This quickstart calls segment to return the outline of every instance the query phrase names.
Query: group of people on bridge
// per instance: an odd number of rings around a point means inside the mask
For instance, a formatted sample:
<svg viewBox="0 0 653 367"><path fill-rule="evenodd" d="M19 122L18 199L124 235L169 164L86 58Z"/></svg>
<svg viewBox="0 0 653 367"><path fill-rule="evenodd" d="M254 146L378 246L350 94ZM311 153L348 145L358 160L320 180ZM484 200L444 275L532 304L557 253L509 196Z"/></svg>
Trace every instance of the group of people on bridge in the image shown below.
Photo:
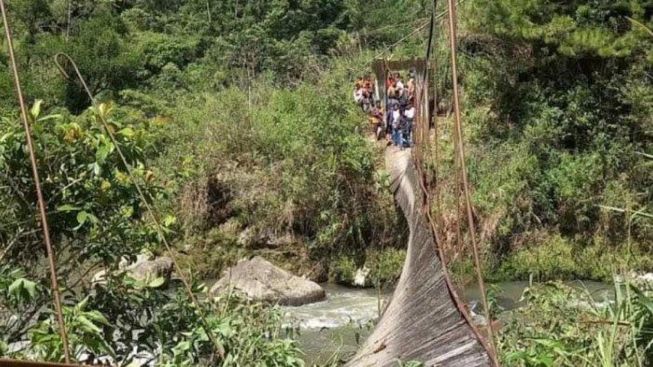
<svg viewBox="0 0 653 367"><path fill-rule="evenodd" d="M412 130L415 117L415 108L414 104L415 88L414 72L410 71L408 79L405 83L400 73L389 73L385 84L386 88L385 93L387 111L384 112L380 97L377 92L376 83L368 76L358 78L355 83L354 94L354 100L369 116L369 120L377 137L381 137L384 131L387 141L397 147L403 149L411 146L413 142Z"/></svg>

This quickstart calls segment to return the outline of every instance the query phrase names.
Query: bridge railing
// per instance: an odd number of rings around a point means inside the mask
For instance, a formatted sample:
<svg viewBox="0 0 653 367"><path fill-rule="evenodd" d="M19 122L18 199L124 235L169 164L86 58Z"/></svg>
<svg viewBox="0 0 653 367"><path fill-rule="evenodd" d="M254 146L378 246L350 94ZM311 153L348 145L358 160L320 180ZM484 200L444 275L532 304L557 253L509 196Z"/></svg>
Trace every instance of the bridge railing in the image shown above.
<svg viewBox="0 0 653 367"><path fill-rule="evenodd" d="M411 152L415 166L419 176L423 202L422 207L424 216L430 227L435 240L435 246L434 250L443 266L444 278L451 297L462 316L469 325L490 356L494 364L498 365L492 339L492 333L488 331L484 336L475 324L465 301L459 295L458 288L453 280L449 270L450 260L453 254L447 254L444 242L441 237L438 224L443 222L441 218L442 213L434 210L434 205L439 188L442 181L438 174L440 170L438 157L439 121L437 117L436 100L429 95L436 93L430 87L431 71L427 64L422 70L423 74L417 77L415 97L416 115L414 127L414 145ZM461 159L464 159L456 148L455 154L454 165L460 164ZM454 134L454 148L462 144L461 137ZM456 168L453 180L457 183L461 178L461 172ZM456 248L452 246L451 250L463 252L463 248ZM463 234L458 233L457 241L462 241ZM456 225L460 226L462 220L459 215ZM489 329L491 326L491 320L486 320ZM463 184L461 183L452 185L457 188ZM473 225L466 230L474 231ZM459 195L462 193L457 191L454 195Z"/></svg>

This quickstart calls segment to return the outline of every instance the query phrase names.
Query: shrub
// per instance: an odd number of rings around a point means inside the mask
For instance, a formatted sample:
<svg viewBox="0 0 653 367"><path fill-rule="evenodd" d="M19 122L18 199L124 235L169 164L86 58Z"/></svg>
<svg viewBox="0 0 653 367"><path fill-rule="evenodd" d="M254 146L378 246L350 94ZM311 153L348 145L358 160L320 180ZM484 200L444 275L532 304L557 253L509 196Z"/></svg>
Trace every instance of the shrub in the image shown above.
<svg viewBox="0 0 653 367"><path fill-rule="evenodd" d="M169 366L206 366L210 365L235 366L243 365L260 366L280 365L287 366L303 366L296 343L282 336L280 310L260 304L250 303L234 295L212 299L198 286L194 286L206 323L202 321L195 306L181 289L172 292L154 288L159 284L154 279L151 284L145 284L123 276L110 276L106 284L96 285L94 291L74 305L64 307L71 348L78 360L85 354L90 356L86 362L97 363L100 356L110 357L120 365L128 365L139 355L156 359L159 364ZM33 358L40 360L60 360L63 353L53 314L29 327L30 344L25 350L13 353L12 357ZM223 351L222 357L216 353L216 347L207 335L207 328Z"/></svg>
<svg viewBox="0 0 653 367"><path fill-rule="evenodd" d="M339 283L348 285L352 285L354 280L355 275L358 268L355 262L351 257L347 256L342 256L333 263L330 268L330 279Z"/></svg>
<svg viewBox="0 0 653 367"><path fill-rule="evenodd" d="M406 256L406 250L393 248L389 248L385 249L369 249L366 254L365 268L366 267L371 270L369 275L372 284L385 285L392 284L398 280L402 271Z"/></svg>
<svg viewBox="0 0 653 367"><path fill-rule="evenodd" d="M653 319L653 315L648 305L651 301L650 294L639 289L627 281L625 284L615 283L613 290L613 302L594 298L586 291L571 288L558 283L550 283L527 288L522 297L524 306L513 311L510 320L499 333L498 347L502 365L512 366L645 366L651 351L651 336L649 328Z"/></svg>
<svg viewBox="0 0 653 367"><path fill-rule="evenodd" d="M641 249L640 244L635 244L627 251L621 248L611 246L600 238L594 238L588 241L583 241L566 238L558 234L540 234L524 239L528 244L512 253L501 261L496 269L496 273L489 273L488 277L497 280L516 279L527 280L532 276L539 281L584 279L589 280L610 281L615 273L624 274L634 271L650 271L653 267L653 262L647 254L648 248Z"/></svg>

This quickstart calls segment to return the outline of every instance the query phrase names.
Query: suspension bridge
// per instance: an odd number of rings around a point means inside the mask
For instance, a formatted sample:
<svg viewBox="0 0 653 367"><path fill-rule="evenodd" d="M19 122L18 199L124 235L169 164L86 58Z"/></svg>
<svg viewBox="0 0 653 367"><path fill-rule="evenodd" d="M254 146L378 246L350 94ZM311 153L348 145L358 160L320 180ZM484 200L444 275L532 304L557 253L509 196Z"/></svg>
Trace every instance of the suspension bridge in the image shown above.
<svg viewBox="0 0 653 367"><path fill-rule="evenodd" d="M492 348L483 338L472 322L465 306L459 298L443 263L436 238L435 224L431 216L430 195L426 188L426 178L422 170L421 154L431 137L432 121L431 107L434 103L429 97L429 68L427 59L397 60L393 61L378 59L372 63L377 82L383 86L382 91L388 90L384 84L389 70L414 70L416 74L416 94L415 146L411 149L401 150L397 147L387 146L385 153L386 168L390 172L392 189L397 203L405 216L409 229L407 256L400 278L390 301L373 332L353 359L349 362L347 366L392 366L398 361L420 361L426 366L490 366L496 363Z"/></svg>
<svg viewBox="0 0 653 367"><path fill-rule="evenodd" d="M448 0L448 18L453 86L453 106L455 115L454 146L461 187L463 192L478 283L481 290L487 325L487 340L482 336L473 323L466 307L458 295L447 270L442 247L438 244L436 227L431 206L432 198L427 186L428 181L423 169L424 165L423 158L431 143L437 144L437 133L433 139L432 129L437 131L437 126L431 106L438 104L429 97L430 68L429 64L434 33L435 7L431 16L429 36L425 59L391 61L379 59L373 61L372 68L384 94L388 87L384 85L389 70L402 70L410 69L416 72L416 114L414 135L415 145L411 150L401 150L391 147L386 148L386 166L390 173L395 200L406 218L409 229L407 255L399 281L391 299L373 332L348 366L389 366L398 361L419 361L428 366L498 366L487 302L474 230L474 223L465 162L457 74L456 51L456 5L454 0ZM381 100L387 103L387 98L382 96Z"/></svg>

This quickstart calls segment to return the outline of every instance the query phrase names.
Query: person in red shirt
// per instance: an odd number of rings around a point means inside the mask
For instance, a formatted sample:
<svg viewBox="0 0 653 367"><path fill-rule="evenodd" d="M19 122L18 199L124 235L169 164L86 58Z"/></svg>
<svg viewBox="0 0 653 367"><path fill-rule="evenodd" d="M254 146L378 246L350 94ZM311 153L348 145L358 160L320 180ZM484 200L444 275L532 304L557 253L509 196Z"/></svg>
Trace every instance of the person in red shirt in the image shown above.
<svg viewBox="0 0 653 367"><path fill-rule="evenodd" d="M395 80L393 76L389 76L386 83L386 88L389 89L395 85Z"/></svg>

